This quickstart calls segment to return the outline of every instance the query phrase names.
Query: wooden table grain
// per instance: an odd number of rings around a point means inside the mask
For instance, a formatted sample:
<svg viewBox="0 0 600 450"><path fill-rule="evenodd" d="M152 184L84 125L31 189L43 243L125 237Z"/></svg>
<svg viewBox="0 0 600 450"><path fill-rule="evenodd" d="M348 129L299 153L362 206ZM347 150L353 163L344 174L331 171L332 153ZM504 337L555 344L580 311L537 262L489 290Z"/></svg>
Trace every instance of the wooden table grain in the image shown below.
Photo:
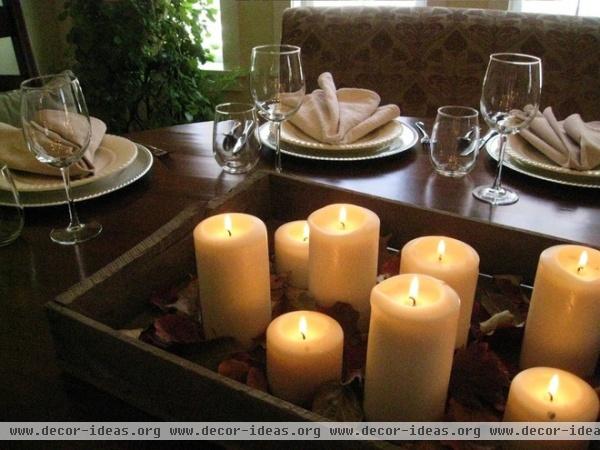
<svg viewBox="0 0 600 450"><path fill-rule="evenodd" d="M50 228L65 224L67 217L66 207L33 208L26 210L26 225L20 238L12 244L0 249L0 349L1 398L0 419L4 421L108 421L151 420L146 415L116 399L85 384L63 377L56 364L43 306L57 294L103 267L157 229L186 206L193 203L201 205L237 185L246 176L224 174L214 160L211 147L212 124L207 122L132 133L130 139L169 150L170 154L156 159L150 174L130 186L102 197L78 204L81 220L96 219L104 226L102 236L77 246L65 247L52 243L48 236ZM600 247L600 191L559 185L534 179L507 169L503 173L504 184L520 193L520 202L510 206L492 207L473 198L471 192L476 185L492 182L495 172L495 162L482 152L473 173L461 179L444 178L433 173L426 153L418 143L412 150L391 157L359 162L335 162L313 161L283 156L284 172L307 177L315 181L506 226ZM272 152L265 150L258 168L273 168ZM502 243L498 241L498 257L502 257ZM415 118L402 118L407 123L414 123ZM127 443L119 443L117 448L129 448ZM78 444L71 443L64 448L78 448Z"/></svg>

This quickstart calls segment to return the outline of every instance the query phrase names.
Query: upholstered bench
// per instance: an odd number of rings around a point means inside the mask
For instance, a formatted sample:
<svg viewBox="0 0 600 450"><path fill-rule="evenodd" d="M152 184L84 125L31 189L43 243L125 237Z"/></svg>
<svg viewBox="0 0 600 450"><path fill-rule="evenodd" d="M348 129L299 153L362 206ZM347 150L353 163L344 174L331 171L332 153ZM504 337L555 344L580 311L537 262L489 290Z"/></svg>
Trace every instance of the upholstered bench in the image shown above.
<svg viewBox="0 0 600 450"><path fill-rule="evenodd" d="M308 91L315 89L317 76L324 71L332 72L338 87L361 87L376 90L384 103L397 103L405 115L433 117L438 106L453 104L470 105L478 108L482 81L490 54L496 52L520 52L540 56L543 61L543 83L542 106L552 105L559 119L577 111L587 120L600 120L600 18L582 18L552 15L517 13L492 10L445 8L358 7L299 7L286 10L283 17L282 42L301 46Z"/></svg>

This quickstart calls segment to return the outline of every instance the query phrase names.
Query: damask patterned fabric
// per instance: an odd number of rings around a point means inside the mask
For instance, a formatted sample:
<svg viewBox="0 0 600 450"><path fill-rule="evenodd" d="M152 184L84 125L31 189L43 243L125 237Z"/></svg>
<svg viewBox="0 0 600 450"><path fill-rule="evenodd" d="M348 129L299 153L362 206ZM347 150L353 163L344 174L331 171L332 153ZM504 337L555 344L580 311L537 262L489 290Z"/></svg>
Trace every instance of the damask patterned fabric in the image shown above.
<svg viewBox="0 0 600 450"><path fill-rule="evenodd" d="M315 89L317 77L324 71L331 71L338 87L360 87L374 90L381 95L383 103L394 103L400 105L403 115L433 117L438 106L457 104L479 107L482 81L490 54L496 52L522 52L542 57L543 64L542 106L552 106L560 120L577 111L586 120L600 120L600 18L585 18L540 14L517 13L493 10L445 8L357 7L300 7L286 10L283 17L282 42L301 46L308 91Z"/></svg>

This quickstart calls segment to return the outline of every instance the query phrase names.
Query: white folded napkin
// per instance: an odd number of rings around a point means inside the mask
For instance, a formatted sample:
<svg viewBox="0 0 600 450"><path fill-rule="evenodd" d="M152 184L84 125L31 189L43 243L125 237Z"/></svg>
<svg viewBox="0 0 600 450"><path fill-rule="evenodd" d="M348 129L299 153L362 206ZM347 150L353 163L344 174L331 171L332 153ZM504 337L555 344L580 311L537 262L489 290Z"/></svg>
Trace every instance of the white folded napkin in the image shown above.
<svg viewBox="0 0 600 450"><path fill-rule="evenodd" d="M344 88L337 90L331 74L326 72L319 76L318 81L320 88L305 96L304 102L298 111L288 120L306 134L320 142L331 144L351 144L400 115L400 109L395 105L379 106L380 98L378 94L370 90L354 88Z"/></svg>
<svg viewBox="0 0 600 450"><path fill-rule="evenodd" d="M563 167L578 170L590 170L600 166L600 122L584 122L579 114L572 114L563 121L557 121L551 107L547 107L542 113L538 112L528 128L520 131L521 137L555 163Z"/></svg>
<svg viewBox="0 0 600 450"><path fill-rule="evenodd" d="M6 163L9 168L43 175L60 176L60 170L38 161L33 154L29 151L23 134L23 130L4 123L0 123L0 160ZM48 133L43 133L40 128L38 139L52 141L56 146L68 148L76 145L81 146L88 137L82 130L85 128L74 126L66 129L61 118L62 112L53 110L43 111L43 115L40 119L48 129ZM91 117L91 136L89 145L82 158L70 166L70 175L74 177L82 177L94 174L94 157L106 131L106 125L99 119Z"/></svg>

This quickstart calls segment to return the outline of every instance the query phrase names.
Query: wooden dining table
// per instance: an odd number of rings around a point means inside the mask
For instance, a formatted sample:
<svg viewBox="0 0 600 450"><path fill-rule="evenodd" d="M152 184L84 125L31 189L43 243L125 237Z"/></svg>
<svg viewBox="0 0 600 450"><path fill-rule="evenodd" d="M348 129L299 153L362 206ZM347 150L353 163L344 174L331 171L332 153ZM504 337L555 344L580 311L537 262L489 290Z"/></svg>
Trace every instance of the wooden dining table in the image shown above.
<svg viewBox="0 0 600 450"><path fill-rule="evenodd" d="M201 205L233 188L248 176L225 174L212 156L212 122L203 122L132 133L128 137L135 142L152 145L169 151L167 155L155 158L152 169L146 176L129 186L98 198L77 204L81 220L96 219L105 228L99 238L74 246L61 246L51 242L48 235L51 228L64 225L67 218L66 206L26 209L24 229L20 238L0 251L0 419L4 421L149 421L153 418L119 400L84 383L63 375L57 364L44 310L44 304L69 287L91 275L137 244L190 204ZM476 185L493 182L496 164L485 152L481 153L472 174L457 180L434 174L425 150L418 142L412 149L387 158L348 162L315 161L287 156L282 157L284 172L326 184L508 227L600 247L600 190L572 187L540 180L506 169L503 175L503 183L519 193L520 199L515 205L494 207L476 200L470 193ZM271 149L264 149L257 169L272 169L274 160ZM90 448L90 442L70 442L64 448ZM112 448L135 448L126 442L114 442ZM502 258L502 242L497 242L498 258ZM404 123L413 124L416 118L402 117Z"/></svg>

